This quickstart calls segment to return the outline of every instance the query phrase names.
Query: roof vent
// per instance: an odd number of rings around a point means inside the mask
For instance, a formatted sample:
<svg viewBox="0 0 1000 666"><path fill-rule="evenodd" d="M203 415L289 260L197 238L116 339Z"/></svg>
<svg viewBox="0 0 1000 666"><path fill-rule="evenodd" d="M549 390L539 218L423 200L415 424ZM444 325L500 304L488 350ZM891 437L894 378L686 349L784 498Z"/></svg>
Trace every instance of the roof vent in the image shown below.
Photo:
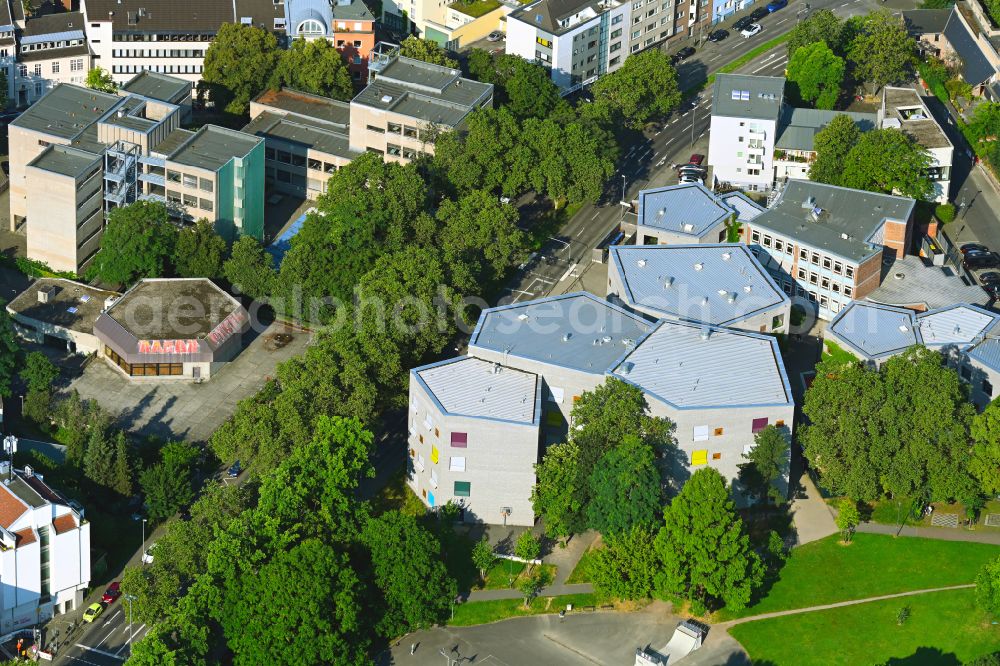
<svg viewBox="0 0 1000 666"><path fill-rule="evenodd" d="M622 364L622 374L626 375L630 374L634 367L634 363L630 361L627 361Z"/></svg>
<svg viewBox="0 0 1000 666"><path fill-rule="evenodd" d="M387 104L392 102L393 98L391 95L386 94L381 97L381 102Z"/></svg>
<svg viewBox="0 0 1000 666"><path fill-rule="evenodd" d="M743 288L744 292L749 293L751 293L752 289L752 286L750 285L745 285Z"/></svg>
<svg viewBox="0 0 1000 666"><path fill-rule="evenodd" d="M602 344L606 344L612 342L612 337L610 336L604 336L600 339Z"/></svg>
<svg viewBox="0 0 1000 666"><path fill-rule="evenodd" d="M675 279L671 276L667 276L669 277L664 278L664 289L669 289L672 285Z"/></svg>
<svg viewBox="0 0 1000 666"><path fill-rule="evenodd" d="M703 306L707 306L709 304L709 300L708 297L704 297L702 300L702 304Z"/></svg>
<svg viewBox="0 0 1000 666"><path fill-rule="evenodd" d="M815 197L811 195L802 202L801 207L804 209L812 209L815 205L816 202Z"/></svg>
<svg viewBox="0 0 1000 666"><path fill-rule="evenodd" d="M895 272L893 276L895 280L900 280L904 278L905 274L902 272Z"/></svg>
<svg viewBox="0 0 1000 666"><path fill-rule="evenodd" d="M37 298L39 303L49 303L51 299L54 295L56 289L54 285L49 285L39 289L37 293Z"/></svg>
<svg viewBox="0 0 1000 666"><path fill-rule="evenodd" d="M705 265L701 262L697 262L699 263L694 264L694 270L697 271L701 271Z"/></svg>
<svg viewBox="0 0 1000 666"><path fill-rule="evenodd" d="M717 291L720 296L725 296L727 293L727 291L723 289L721 289Z"/></svg>
<svg viewBox="0 0 1000 666"><path fill-rule="evenodd" d="M908 328L908 327L904 325L900 325L899 328L900 332L905 333L907 333L909 329Z"/></svg>
<svg viewBox="0 0 1000 666"><path fill-rule="evenodd" d="M851 238L851 236L845 232L841 234L841 238L844 240L850 240Z"/></svg>
<svg viewBox="0 0 1000 666"><path fill-rule="evenodd" d="M494 363L492 369L492 374L496 375L501 373L502 370L502 366L498 363Z"/></svg>
<svg viewBox="0 0 1000 666"><path fill-rule="evenodd" d="M521 321L525 321L528 319L528 315L524 313L520 313L517 318Z"/></svg>
<svg viewBox="0 0 1000 666"><path fill-rule="evenodd" d="M682 225L685 232L689 232L693 231L693 224L689 223L685 223Z"/></svg>
<svg viewBox="0 0 1000 666"><path fill-rule="evenodd" d="M563 342L567 342L571 339L572 335L572 333L570 332L566 332L563 336L562 338Z"/></svg>
<svg viewBox="0 0 1000 666"><path fill-rule="evenodd" d="M708 340L711 335L711 330L707 327L702 327L700 334L700 338L703 340Z"/></svg>
<svg viewBox="0 0 1000 666"><path fill-rule="evenodd" d="M646 266L646 260L644 259L639 259L637 262L637 267L642 268Z"/></svg>
<svg viewBox="0 0 1000 666"><path fill-rule="evenodd" d="M726 261L730 260L731 256L732 256L730 252L726 252L721 255L723 260Z"/></svg>
<svg viewBox="0 0 1000 666"><path fill-rule="evenodd" d="M635 341L629 338L623 338L622 340L622 344L627 347L632 347L635 343Z"/></svg>
<svg viewBox="0 0 1000 666"><path fill-rule="evenodd" d="M727 300L730 304L735 303L737 296L737 292L733 292L728 296Z"/></svg>

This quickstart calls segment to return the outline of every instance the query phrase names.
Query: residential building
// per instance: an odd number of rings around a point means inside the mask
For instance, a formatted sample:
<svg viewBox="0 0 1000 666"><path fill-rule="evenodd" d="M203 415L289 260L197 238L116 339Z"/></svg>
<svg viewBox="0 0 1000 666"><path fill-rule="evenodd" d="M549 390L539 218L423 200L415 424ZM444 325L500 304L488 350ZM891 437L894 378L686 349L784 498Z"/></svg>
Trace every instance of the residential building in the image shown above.
<svg viewBox="0 0 1000 666"><path fill-rule="evenodd" d="M284 13L287 20L286 32L290 38L326 39L335 45L345 58L353 79L357 82L367 81L368 55L375 45L374 16L362 0L284 0Z"/></svg>
<svg viewBox="0 0 1000 666"><path fill-rule="evenodd" d="M9 101L13 101L17 98L15 85L16 77L17 41L16 31L18 27L16 21L18 17L23 25L23 8L19 2L14 2L12 6L8 1L0 1L0 68L6 74L7 86L6 94Z"/></svg>
<svg viewBox="0 0 1000 666"><path fill-rule="evenodd" d="M184 109L176 104L133 94L119 96L61 83L9 124L11 229L27 233L27 256L46 262L52 269L79 272L88 264L98 249L105 215L113 208L144 198L167 202L172 214L185 222L207 217L228 241L243 233L263 239L264 140L257 137L207 124L195 133L179 128ZM169 86L159 87L169 94Z"/></svg>
<svg viewBox="0 0 1000 666"><path fill-rule="evenodd" d="M791 302L745 244L740 243L717 244L632 246L614 246L609 249L608 299L652 318L703 322L709 324L765 333L787 333Z"/></svg>
<svg viewBox="0 0 1000 666"><path fill-rule="evenodd" d="M39 278L32 282L29 287L12 299L5 307L13 320L15 330L21 337L38 344L43 344L64 348L68 353L91 354L100 351L100 343L94 332L94 324L99 314L119 297L120 293L100 289L75 281L59 278Z"/></svg>
<svg viewBox="0 0 1000 666"><path fill-rule="evenodd" d="M836 116L845 115L853 119L860 132L867 132L876 127L878 122L877 114L868 113L799 108L786 105L781 108L774 154L774 183L781 183L790 178L808 179L809 169L816 156L814 142L816 134L826 127Z"/></svg>
<svg viewBox="0 0 1000 666"><path fill-rule="evenodd" d="M410 386L408 482L416 494L432 509L452 502L458 505L462 519L531 527L535 521L530 495L535 482L534 464L539 458L539 435L541 422L542 382L538 375L470 357L461 357L410 370Z"/></svg>
<svg viewBox="0 0 1000 666"><path fill-rule="evenodd" d="M903 19L910 35L917 39L922 52L939 58L960 70L962 78L973 87L974 94L984 96L994 101L1000 100L1000 28L996 27L986 14L980 2L961 2L961 10L958 6L947 9L903 11Z"/></svg>
<svg viewBox="0 0 1000 666"><path fill-rule="evenodd" d="M714 181L753 191L769 191L774 181L774 152L783 102L784 78L778 77L731 74L718 74L713 85L712 109L708 163L712 166Z"/></svg>
<svg viewBox="0 0 1000 666"><path fill-rule="evenodd" d="M493 105L493 86L462 77L459 70L398 56L398 48L381 44L372 52L369 66L371 82L350 103L349 147L352 151L380 153L386 161L407 162L422 154L433 154L435 141L438 134L461 126L467 116L477 108Z"/></svg>
<svg viewBox="0 0 1000 666"><path fill-rule="evenodd" d="M4 481L0 486L0 611L0 629L4 634L43 623L52 617L78 609L82 604L91 580L90 539L90 524L85 520L83 509L54 490L30 466L11 472L8 462L0 465Z"/></svg>
<svg viewBox="0 0 1000 666"><path fill-rule="evenodd" d="M402 35L416 34L421 37L435 42L444 48L455 51L484 38L491 32L505 29L505 18L522 5L515 0L497 0L485 3L467 3L460 0L386 0L382 5L381 25Z"/></svg>
<svg viewBox="0 0 1000 666"><path fill-rule="evenodd" d="M883 88L882 101L878 116L880 127L900 129L930 154L931 160L927 174L934 186L933 200L944 204L949 200L954 147L917 92L912 88L887 87Z"/></svg>
<svg viewBox="0 0 1000 666"><path fill-rule="evenodd" d="M349 103L288 89L265 91L250 103L251 122L243 128L243 132L265 138L265 178L275 189L294 195L314 199L324 192L331 175L365 151L351 150L349 132L351 107Z"/></svg>
<svg viewBox="0 0 1000 666"><path fill-rule="evenodd" d="M717 243L726 241L729 227L737 217L737 211L725 203L710 190L700 183L669 186L640 191L636 201L635 228L636 245L662 244Z"/></svg>
<svg viewBox="0 0 1000 666"><path fill-rule="evenodd" d="M92 68L92 59L84 31L84 15L80 12L60 12L29 18L20 31L16 72L13 83L15 93L11 100L19 107L32 104L54 86L60 83L84 84L87 73Z"/></svg>
<svg viewBox="0 0 1000 666"><path fill-rule="evenodd" d="M915 200L907 198L839 187L797 179L789 181L770 208L743 225L744 238L784 291L812 303L821 319L829 320L852 300L865 298L883 282L883 259L889 261L903 258L911 244Z"/></svg>
<svg viewBox="0 0 1000 666"><path fill-rule="evenodd" d="M122 84L143 70L174 75L193 84L201 79L205 53L221 26L226 23L237 23L257 26L285 37L285 2L272 0L173 0L167 5L145 0L81 0L81 9L86 19L85 28L87 40L93 53L93 64L108 70L117 83Z"/></svg>
<svg viewBox="0 0 1000 666"><path fill-rule="evenodd" d="M96 319L93 330L102 348L102 355L111 367L131 378L148 377L207 380L242 350L242 335L249 327L249 315L237 300L206 278L179 279L143 279L107 306Z"/></svg>
<svg viewBox="0 0 1000 666"><path fill-rule="evenodd" d="M751 6L754 0L713 0L712 23L716 24L726 19L735 13Z"/></svg>

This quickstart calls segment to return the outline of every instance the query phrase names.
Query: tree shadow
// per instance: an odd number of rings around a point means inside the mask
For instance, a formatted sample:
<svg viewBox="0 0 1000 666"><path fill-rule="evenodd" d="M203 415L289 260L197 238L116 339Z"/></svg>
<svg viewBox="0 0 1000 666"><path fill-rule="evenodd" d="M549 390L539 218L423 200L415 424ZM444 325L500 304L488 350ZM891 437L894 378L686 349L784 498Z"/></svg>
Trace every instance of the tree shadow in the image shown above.
<svg viewBox="0 0 1000 666"><path fill-rule="evenodd" d="M911 656L899 658L894 657L882 663L878 666L961 666L962 663L954 653L946 653L938 648L930 647L919 647Z"/></svg>

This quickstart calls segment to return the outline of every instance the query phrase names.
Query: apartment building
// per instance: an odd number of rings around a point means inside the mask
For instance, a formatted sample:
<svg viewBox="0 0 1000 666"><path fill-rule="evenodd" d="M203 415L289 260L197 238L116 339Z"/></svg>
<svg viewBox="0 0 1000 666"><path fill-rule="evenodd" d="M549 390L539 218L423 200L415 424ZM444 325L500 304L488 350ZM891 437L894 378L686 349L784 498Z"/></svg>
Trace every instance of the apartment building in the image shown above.
<svg viewBox="0 0 1000 666"><path fill-rule="evenodd" d="M933 200L939 203L947 203L950 195L950 184L954 152L954 147L915 89L886 86L883 90L881 104L878 115L879 125L883 128L892 128L901 130L927 151L931 158L927 174L934 187Z"/></svg>
<svg viewBox="0 0 1000 666"><path fill-rule="evenodd" d="M643 245L666 244L718 243L726 240L729 226L737 219L737 212L703 185L698 183L668 186L640 191L635 204L635 230L636 244Z"/></svg>
<svg viewBox="0 0 1000 666"><path fill-rule="evenodd" d="M938 57L960 71L962 79L973 87L973 93L995 101L1000 100L1000 29L987 15L982 4L978 2L964 2L959 6L943 9L912 10L902 12L902 19L910 35L916 39L922 52Z"/></svg>
<svg viewBox="0 0 1000 666"><path fill-rule="evenodd" d="M407 162L423 154L433 154L437 134L459 127L470 113L480 107L493 105L493 86L462 77L459 70L398 56L398 48L380 44L373 53L369 64L372 80L350 103L349 145L352 151L366 151L380 153L386 161Z"/></svg>
<svg viewBox="0 0 1000 666"><path fill-rule="evenodd" d="M816 156L814 137L838 115L845 115L851 118L861 132L868 132L879 124L877 114L857 112L833 111L815 109L797 108L786 105L782 107L778 125L773 158L775 183L781 183L789 179L808 179L809 169Z"/></svg>
<svg viewBox="0 0 1000 666"><path fill-rule="evenodd" d="M285 37L285 4L279 0L173 0L167 5L149 0L81 0L81 9L84 15L86 37L93 54L93 64L108 70L117 83L123 83L142 70L177 76L194 84L201 78L205 53L220 27L227 22L257 26Z"/></svg>
<svg viewBox="0 0 1000 666"><path fill-rule="evenodd" d="M173 215L186 222L205 217L214 222L219 233L230 240L243 233L263 238L263 210L264 146L261 138L208 124L194 133L179 127L184 108L168 102L132 94L119 96L61 83L9 124L11 229L26 232L28 256L48 263L53 269L80 272L98 250L104 217L112 208L143 199L166 201ZM170 86L161 86L169 94Z"/></svg>
<svg viewBox="0 0 1000 666"><path fill-rule="evenodd" d="M87 74L92 65L92 57L85 37L83 13L79 12L61 12L27 19L20 32L17 63L13 82L14 94L11 99L19 108L33 103L58 83L72 83L83 85Z"/></svg>
<svg viewBox="0 0 1000 666"><path fill-rule="evenodd" d="M0 541L0 630L5 634L45 622L53 616L80 608L91 580L90 541L90 524L85 520L83 509L54 490L29 466L11 473L9 463L0 464Z"/></svg>
<svg viewBox="0 0 1000 666"><path fill-rule="evenodd" d="M637 246L615 246L610 248L607 292L609 300L655 319L692 321L764 333L787 333L791 301L745 245L741 243Z"/></svg>
<svg viewBox="0 0 1000 666"><path fill-rule="evenodd" d="M774 152L779 120L783 102L784 78L733 74L718 74L713 85L712 109L708 163L712 166L715 181L752 191L765 191L770 189L774 181Z"/></svg>
<svg viewBox="0 0 1000 666"><path fill-rule="evenodd" d="M881 194L800 180L790 180L772 206L743 226L744 238L784 292L814 305L820 318L829 321L852 300L864 298L881 285L883 277L883 262L903 258L911 244L915 200L908 198Z"/></svg>

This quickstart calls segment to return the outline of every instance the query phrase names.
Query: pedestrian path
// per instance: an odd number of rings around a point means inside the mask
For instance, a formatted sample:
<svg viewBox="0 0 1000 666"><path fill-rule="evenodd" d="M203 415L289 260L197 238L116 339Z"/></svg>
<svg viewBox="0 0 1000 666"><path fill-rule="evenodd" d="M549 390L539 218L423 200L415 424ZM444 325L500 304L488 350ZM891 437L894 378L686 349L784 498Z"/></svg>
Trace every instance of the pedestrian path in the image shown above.
<svg viewBox="0 0 1000 666"><path fill-rule="evenodd" d="M467 602L488 601L507 599L523 599L523 594L517 590L511 589L494 589L492 590L477 590L470 592ZM543 597L560 596L574 594L584 594L593 592L593 587L589 582L579 584L571 584L553 585L542 589L538 596Z"/></svg>
<svg viewBox="0 0 1000 666"><path fill-rule="evenodd" d="M808 474L802 474L799 481L802 487L802 496L795 497L791 504L791 509L796 540L794 545L798 546L821 539L838 531L829 508L811 478Z"/></svg>
<svg viewBox="0 0 1000 666"><path fill-rule="evenodd" d="M954 541L975 542L1000 545L1000 532L986 529L975 531L976 530L930 527L923 527L905 526L901 529L897 526L869 522L860 524L856 531L865 533L894 535L903 536L936 539Z"/></svg>

